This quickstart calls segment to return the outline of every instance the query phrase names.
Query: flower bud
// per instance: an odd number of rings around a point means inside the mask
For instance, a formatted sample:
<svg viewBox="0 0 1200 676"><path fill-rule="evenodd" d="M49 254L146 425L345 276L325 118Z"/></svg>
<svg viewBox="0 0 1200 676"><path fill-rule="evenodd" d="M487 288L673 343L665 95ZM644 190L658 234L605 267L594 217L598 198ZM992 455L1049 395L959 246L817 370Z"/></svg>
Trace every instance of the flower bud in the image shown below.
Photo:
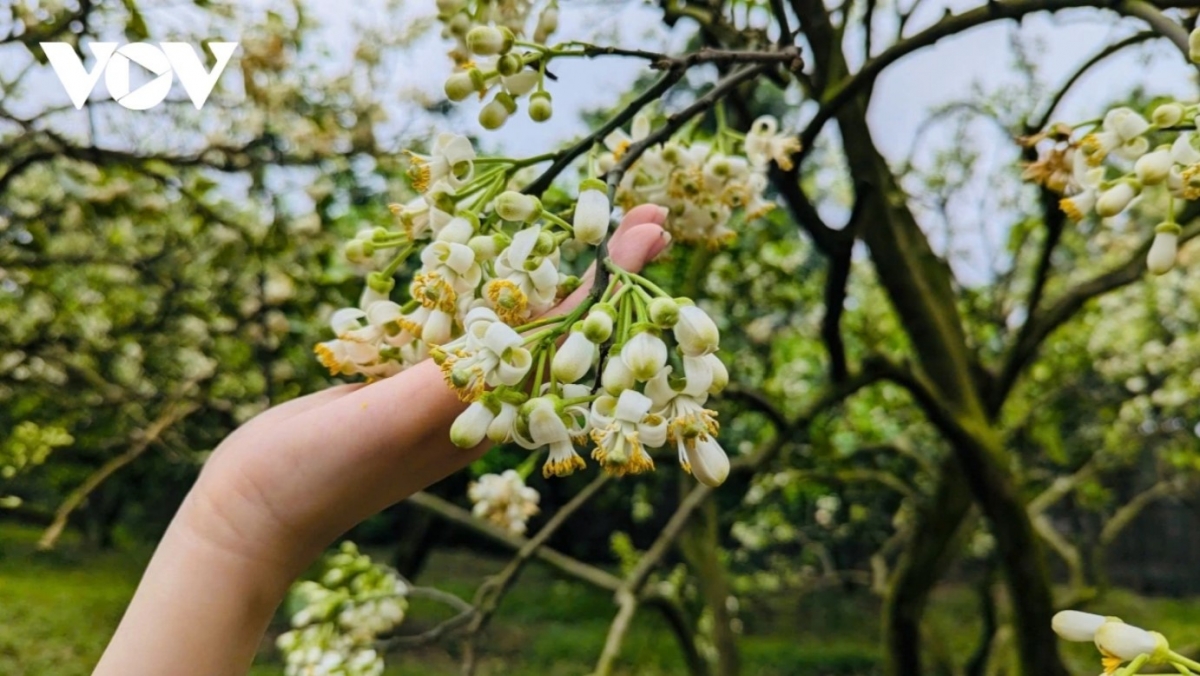
<svg viewBox="0 0 1200 676"><path fill-rule="evenodd" d="M542 44L557 30L559 19L559 10L556 2L552 2L539 13L538 21L533 36L534 42Z"/></svg>
<svg viewBox="0 0 1200 676"><path fill-rule="evenodd" d="M681 351L688 356L701 356L715 352L719 344L719 331L714 321L701 309L693 305L686 305L679 308L679 318L674 327L674 334Z"/></svg>
<svg viewBox="0 0 1200 676"><path fill-rule="evenodd" d="M450 441L460 448L472 448L480 444L486 436L488 428L497 415L481 401L477 401L468 406L466 410L457 417L450 429Z"/></svg>
<svg viewBox="0 0 1200 676"><path fill-rule="evenodd" d="M1152 120L1154 124L1160 127L1171 127L1177 124L1182 120L1184 113L1184 109L1181 104L1174 102L1170 102L1157 106L1152 114Z"/></svg>
<svg viewBox="0 0 1200 676"><path fill-rule="evenodd" d="M481 109L478 120L481 126L489 130L494 130L498 129L504 125L510 115L506 107L495 97Z"/></svg>
<svg viewBox="0 0 1200 676"><path fill-rule="evenodd" d="M1200 63L1200 28L1196 28L1189 34L1189 58L1194 63Z"/></svg>
<svg viewBox="0 0 1200 676"><path fill-rule="evenodd" d="M617 397L623 391L633 388L636 384L636 378L625 362L620 356L610 353L605 365L601 380L602 387L608 393Z"/></svg>
<svg viewBox="0 0 1200 676"><path fill-rule="evenodd" d="M591 246L596 246L603 240L608 231L611 211L606 188L603 190L592 187L581 190L576 206L573 218L574 236L582 242Z"/></svg>
<svg viewBox="0 0 1200 676"><path fill-rule="evenodd" d="M1057 613L1052 619L1052 627L1055 633L1065 640L1076 642L1094 642L1096 630L1109 619L1103 616L1079 611L1068 610Z"/></svg>
<svg viewBox="0 0 1200 676"><path fill-rule="evenodd" d="M684 446L688 465L685 469L691 472L701 483L713 487L721 485L728 476L730 468L730 460L718 442L710 436L705 435L696 439L691 446Z"/></svg>
<svg viewBox="0 0 1200 676"><path fill-rule="evenodd" d="M462 101L477 91L476 85L468 71L461 71L451 74L444 84L444 91L449 100L457 102Z"/></svg>
<svg viewBox="0 0 1200 676"><path fill-rule="evenodd" d="M1145 185L1154 185L1166 180L1173 165L1170 149L1163 145L1158 149L1139 158L1135 164L1135 173L1139 181Z"/></svg>
<svg viewBox="0 0 1200 676"><path fill-rule="evenodd" d="M673 328L678 321L680 316L680 307L672 298L659 297L652 300L648 307L648 312L651 322L661 328L666 329Z"/></svg>
<svg viewBox="0 0 1200 676"><path fill-rule="evenodd" d="M581 331L571 331L569 336L556 353L551 365L551 371L554 377L563 383L573 383L579 380L591 367L599 353L595 344Z"/></svg>
<svg viewBox="0 0 1200 676"><path fill-rule="evenodd" d="M501 81L506 92L513 96L522 96L531 92L541 81L541 74L535 70L526 69L518 72L510 76L502 77Z"/></svg>
<svg viewBox="0 0 1200 676"><path fill-rule="evenodd" d="M385 295L390 293L396 284L394 278L377 271L368 274L366 278L367 286L372 290Z"/></svg>
<svg viewBox="0 0 1200 676"><path fill-rule="evenodd" d="M486 261L494 259L500 249L495 237L481 235L472 238L468 241L468 245L475 253L478 260L482 261Z"/></svg>
<svg viewBox="0 0 1200 676"><path fill-rule="evenodd" d="M551 118L553 111L550 94L544 91L531 94L528 113L531 119L536 122L543 122Z"/></svg>
<svg viewBox="0 0 1200 676"><path fill-rule="evenodd" d="M1094 211L1101 217L1110 217L1115 216L1125 210L1138 193L1129 181L1121 181L1099 194Z"/></svg>
<svg viewBox="0 0 1200 676"><path fill-rule="evenodd" d="M1178 239L1182 229L1175 223L1161 223L1156 228L1156 234L1147 256L1147 267L1150 272L1156 275L1161 275L1167 273L1173 268L1177 255Z"/></svg>
<svg viewBox="0 0 1200 676"><path fill-rule="evenodd" d="M1160 635L1123 622L1110 620L1101 625L1095 632L1095 645L1103 651L1124 661L1132 660L1141 655L1152 655L1169 650L1166 640Z"/></svg>
<svg viewBox="0 0 1200 676"><path fill-rule="evenodd" d="M646 328L632 337L623 347L620 354L620 358L636 379L642 381L650 380L662 370L666 364L668 356L666 343L650 329Z"/></svg>
<svg viewBox="0 0 1200 676"><path fill-rule="evenodd" d="M532 253L536 256L544 257L552 254L558 247L558 242L555 236L548 231L542 230L537 236Z"/></svg>
<svg viewBox="0 0 1200 676"><path fill-rule="evenodd" d="M344 253L347 260L352 263L360 264L368 262L371 254L366 251L369 244L357 239L352 239L345 246ZM371 248L373 253L373 245Z"/></svg>
<svg viewBox="0 0 1200 676"><path fill-rule="evenodd" d="M501 76L511 76L521 71L524 66L523 60L517 55L511 52L499 58L496 65L497 71Z"/></svg>
<svg viewBox="0 0 1200 676"><path fill-rule="evenodd" d="M487 56L507 53L511 48L515 39L511 31L504 27L476 26L467 33L466 39L467 45L472 53L482 56Z"/></svg>
<svg viewBox="0 0 1200 676"><path fill-rule="evenodd" d="M496 213L502 218L508 221L519 222L528 222L536 219L542 210L541 202L535 197L515 191L506 191L497 196L493 204Z"/></svg>
<svg viewBox="0 0 1200 676"><path fill-rule="evenodd" d="M598 344L605 342L610 338L612 333L614 324L612 315L603 311L597 311L594 307L582 323L582 333L592 342Z"/></svg>

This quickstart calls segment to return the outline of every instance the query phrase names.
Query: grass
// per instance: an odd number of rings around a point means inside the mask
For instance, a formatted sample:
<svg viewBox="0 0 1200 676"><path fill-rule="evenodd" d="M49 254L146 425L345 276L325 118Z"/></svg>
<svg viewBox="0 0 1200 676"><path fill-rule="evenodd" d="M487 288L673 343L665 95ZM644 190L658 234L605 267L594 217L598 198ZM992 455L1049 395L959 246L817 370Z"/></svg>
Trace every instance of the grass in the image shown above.
<svg viewBox="0 0 1200 676"><path fill-rule="evenodd" d="M101 553L88 552L68 539L55 553L35 553L36 531L0 523L0 674L7 676L87 676L116 625L150 554L146 546ZM864 594L831 593L800 598L782 594L756 601L741 600L746 631L739 644L745 675L869 676L880 672L878 601ZM480 675L529 674L572 676L588 672L601 649L614 608L609 594L558 578L547 569L532 564L506 599L481 642ZM618 674L655 676L684 673L677 645L657 613L641 612L627 638ZM1154 628L1182 643L1194 637L1200 617L1194 601L1142 598L1118 590L1105 598L1102 611ZM957 656L971 653L978 635L976 599L961 587L946 587L934 597L926 629ZM497 571L504 562L459 551L436 551L419 582L469 599L484 576ZM387 676L447 676L459 674L459 652L456 643L443 643L389 656ZM406 628L416 632L448 616L448 610L418 599L411 606ZM1070 645L1063 647L1074 673L1092 674L1098 671L1095 651L1086 646ZM253 676L280 676L282 669L268 636L252 671Z"/></svg>

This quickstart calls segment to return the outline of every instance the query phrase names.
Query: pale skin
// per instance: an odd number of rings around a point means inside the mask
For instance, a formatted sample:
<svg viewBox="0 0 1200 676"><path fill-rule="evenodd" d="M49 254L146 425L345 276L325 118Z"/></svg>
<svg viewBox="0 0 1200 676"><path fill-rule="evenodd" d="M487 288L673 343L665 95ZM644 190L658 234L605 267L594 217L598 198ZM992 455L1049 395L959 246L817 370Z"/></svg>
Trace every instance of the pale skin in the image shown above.
<svg viewBox="0 0 1200 676"><path fill-rule="evenodd" d="M449 426L465 406L445 384L438 366L428 360L393 377L375 383L337 386L269 409L235 431L214 452L159 543L123 619L96 668L93 676L214 676L246 673L271 618L293 580L337 537L362 520L461 469L486 452L488 444L466 451L449 443ZM665 248L670 239L662 229L666 210L645 204L628 212L609 243L610 257L622 268L636 272ZM566 314L587 296L593 271L589 271L580 289L547 314Z"/></svg>

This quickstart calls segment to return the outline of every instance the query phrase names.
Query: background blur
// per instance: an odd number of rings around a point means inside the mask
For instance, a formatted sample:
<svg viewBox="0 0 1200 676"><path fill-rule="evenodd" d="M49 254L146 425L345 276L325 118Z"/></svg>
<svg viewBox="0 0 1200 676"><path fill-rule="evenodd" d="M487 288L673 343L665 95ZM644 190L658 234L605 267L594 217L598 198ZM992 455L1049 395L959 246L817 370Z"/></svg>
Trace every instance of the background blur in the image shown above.
<svg viewBox="0 0 1200 676"><path fill-rule="evenodd" d="M411 199L402 149L422 149L437 129L479 134L472 104L452 109L440 88L450 67L429 0L346 2L127 0L119 2L0 0L0 675L64 676L88 673L118 620L157 539L213 446L256 412L332 383L311 354L333 308L354 304L362 283L339 249L358 229L392 223L387 204ZM904 389L885 384L862 390L799 431L776 426L805 410L830 375L820 322L825 313L825 261L781 207L721 252L677 250L647 274L703 301L723 330L722 352L735 385L721 402L722 444L735 456L778 442L784 451L770 471L729 481L663 575L691 575L700 631L719 620L736 637L746 674L881 674L880 606L890 569L907 543L914 512L927 502L945 444ZM1176 272L1121 288L1079 308L1044 344L997 421L1051 564L1058 594L1168 634L1186 651L1200 636L1200 502L1200 274L1194 249L1184 249ZM1021 325L1038 226L1036 190L1019 183L1021 150L1013 141L1067 77L1098 48L1138 35L1138 23L1083 9L979 29L905 59L876 84L869 116L876 141L898 175L923 229L951 268L970 343L985 360L1003 353L1007 337ZM132 112L105 98L103 81L84 110L75 111L36 44L85 36L121 41L237 41L240 47L204 109L196 110L177 85L166 104ZM482 674L579 674L588 671L612 616L611 594L539 569L521 579L486 634ZM481 581L504 566L505 549L418 506L401 504L362 525L350 537L419 583L470 598ZM1008 613L988 526L972 515L925 621L938 673L962 673L995 639ZM616 572L650 544L680 499L679 473L668 469L611 486L549 544L567 554ZM523 119L477 139L484 150L520 156L540 154L580 134L649 77L641 62L616 60L567 62L556 75L554 120L540 128ZM1164 44L1146 40L1078 80L1053 119L1083 120L1115 102L1194 93L1194 76ZM695 26L684 20L667 24L659 4L563 0L561 37L675 52L696 46ZM911 348L863 251L855 249L842 324L850 360L877 353L902 357ZM1052 294L1104 270L1134 250L1142 235L1128 227L1082 224L1058 247ZM802 178L823 217L843 221L850 212L850 174L832 132L821 136ZM681 657L661 617L643 612L622 656L623 674L682 673ZM456 646L436 644L390 655L388 674L457 674ZM764 88L754 104L799 130L816 108L797 91ZM588 480L533 478L543 506L533 529ZM705 616L705 564L719 567L725 610ZM432 627L449 611L414 601L405 628ZM479 462L475 475L517 465L523 455L506 448ZM716 74L699 67L664 106L678 105ZM430 492L466 507L464 475L450 478ZM909 18L912 31L938 19L948 5L929 1ZM1082 673L1096 672L1094 652L1069 646L1068 663ZM730 12L764 25L765 3L738 1ZM254 674L283 672L268 636ZM876 30L894 31L882 2Z"/></svg>

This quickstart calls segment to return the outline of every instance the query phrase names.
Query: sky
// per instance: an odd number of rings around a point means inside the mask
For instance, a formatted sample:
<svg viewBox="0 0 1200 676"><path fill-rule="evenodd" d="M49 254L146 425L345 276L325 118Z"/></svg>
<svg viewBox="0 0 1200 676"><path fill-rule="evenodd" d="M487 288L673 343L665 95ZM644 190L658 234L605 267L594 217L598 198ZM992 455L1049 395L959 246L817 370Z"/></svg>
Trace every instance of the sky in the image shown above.
<svg viewBox="0 0 1200 676"><path fill-rule="evenodd" d="M914 138L933 108L972 98L972 92L1020 84L1011 69L1014 39L1019 38L1040 68L1040 79L1050 84L1063 82L1075 68L1102 47L1144 28L1139 22L1105 11L1083 9L1029 16L1020 24L1010 21L997 22L945 40L897 62L879 78L869 115L873 136L886 157L899 164L914 148ZM457 132L476 134L484 150L522 156L544 153L587 131L579 113L609 107L647 67L639 60L611 57L593 60L569 59L556 61L552 69L559 79L548 87L554 98L555 113L551 121L537 125L519 113L499 132L485 132L475 121L479 102L461 103L449 121L437 119ZM1061 104L1059 120L1076 121L1096 117L1105 104L1139 82L1151 92L1195 98L1195 73L1169 44L1162 40L1129 50L1081 80ZM563 0L558 40L574 39L678 53L694 26L682 20L673 32L663 26L657 5L634 1ZM318 67L334 71L352 62L347 48L363 30L403 30L431 19L436 12L433 0L361 0L353 3L309 0L305 5L309 17L320 27L312 54L320 54ZM445 54L447 46L434 27L389 65L389 75L378 85L381 97L436 102L451 65ZM966 280L986 278L987 255L1006 238L1006 220L995 218L956 246L956 271ZM195 18L179 0L145 0L141 3L156 37L193 30ZM998 170L1013 162L1013 147L993 128L977 127L976 148L985 167ZM959 11L979 5L977 1L922 1L905 30L907 36L938 21L947 9ZM991 208L986 170L960 203L949 208L952 217L968 220ZM225 39L238 39L238 22L258 21L275 0L245 0L219 30ZM933 148L944 148L951 137L948 128L933 128L916 148L916 166L928 166ZM67 97L47 71L31 103L65 103ZM894 19L882 8L875 19L875 44L888 45L895 35ZM793 94L798 107L784 124L798 130L816 108ZM397 133L411 124L418 108L395 106L390 123ZM861 29L847 35L849 59L854 67L862 63ZM0 75L10 74L21 66L0 53ZM232 66L222 77L226 86L241 77ZM714 77L711 70L698 69L690 75L700 81ZM65 119L78 127L87 118L67 113ZM117 110L118 115L139 115L132 111ZM765 23L765 12L755 19Z"/></svg>

